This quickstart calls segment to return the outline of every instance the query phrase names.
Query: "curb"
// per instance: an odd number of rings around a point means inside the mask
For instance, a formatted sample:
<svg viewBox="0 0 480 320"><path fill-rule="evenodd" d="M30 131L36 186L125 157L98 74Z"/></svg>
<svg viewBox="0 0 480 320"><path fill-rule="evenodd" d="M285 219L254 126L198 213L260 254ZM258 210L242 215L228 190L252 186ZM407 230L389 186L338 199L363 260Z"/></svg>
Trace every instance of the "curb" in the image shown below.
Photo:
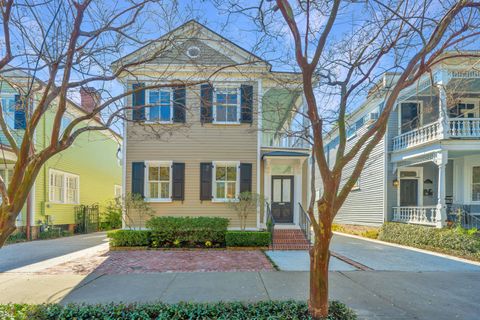
<svg viewBox="0 0 480 320"><path fill-rule="evenodd" d="M478 262L446 254L431 251L423 249L392 243L374 239L367 238L355 235L334 231L332 233L343 236L362 240L371 242L388 246L400 248L431 255L440 257L477 266L480 266L480 262Z"/></svg>

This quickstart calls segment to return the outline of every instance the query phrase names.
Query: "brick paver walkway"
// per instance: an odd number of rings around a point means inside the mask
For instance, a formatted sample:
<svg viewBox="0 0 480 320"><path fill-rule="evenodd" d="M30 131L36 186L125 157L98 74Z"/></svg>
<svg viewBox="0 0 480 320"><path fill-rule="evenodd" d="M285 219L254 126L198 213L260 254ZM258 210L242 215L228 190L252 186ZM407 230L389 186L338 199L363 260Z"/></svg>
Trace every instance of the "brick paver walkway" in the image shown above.
<svg viewBox="0 0 480 320"><path fill-rule="evenodd" d="M241 271L273 271L274 269L270 262L261 251L255 250L238 251L226 250L149 250L147 251L105 251L95 255L91 255L80 258L42 270L41 274L64 274L68 273L79 274L89 274L93 272L100 274L117 274L140 273L167 272L219 272L230 271L234 272Z"/></svg>

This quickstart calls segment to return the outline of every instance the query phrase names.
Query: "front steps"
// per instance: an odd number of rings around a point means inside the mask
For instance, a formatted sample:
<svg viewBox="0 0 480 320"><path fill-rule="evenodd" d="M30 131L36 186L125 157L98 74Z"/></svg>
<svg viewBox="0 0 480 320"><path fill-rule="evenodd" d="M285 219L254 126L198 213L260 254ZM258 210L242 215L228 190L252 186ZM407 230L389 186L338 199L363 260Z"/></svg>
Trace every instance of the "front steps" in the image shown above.
<svg viewBox="0 0 480 320"><path fill-rule="evenodd" d="M270 249L277 250L308 250L310 247L308 240L305 237L303 233L300 229L273 229L273 243Z"/></svg>

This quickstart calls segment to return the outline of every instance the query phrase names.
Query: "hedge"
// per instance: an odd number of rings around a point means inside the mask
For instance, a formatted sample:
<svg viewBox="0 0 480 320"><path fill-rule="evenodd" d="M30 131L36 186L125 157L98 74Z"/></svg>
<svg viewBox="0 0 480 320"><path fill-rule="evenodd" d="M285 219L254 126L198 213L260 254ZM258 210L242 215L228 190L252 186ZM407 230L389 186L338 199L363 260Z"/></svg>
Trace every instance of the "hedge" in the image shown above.
<svg viewBox="0 0 480 320"><path fill-rule="evenodd" d="M225 238L227 246L238 247L254 247L258 246L260 247L265 246L269 246L271 239L271 233L262 231L228 231Z"/></svg>
<svg viewBox="0 0 480 320"><path fill-rule="evenodd" d="M216 247L225 245L225 235L227 231L228 219L213 217L153 217L146 223L146 227L151 230L151 247L170 247L174 246L179 247Z"/></svg>
<svg viewBox="0 0 480 320"><path fill-rule="evenodd" d="M0 318L14 320L73 319L77 320L96 319L157 319L161 320L206 319L282 319L310 319L307 310L307 304L303 302L286 301L282 302L269 301L245 304L237 302L227 303L212 303L208 304L192 303L166 304L162 303L148 304L103 304L95 305L71 304L64 306L56 304L44 304L38 305L16 304L0 305ZM328 320L352 320L356 319L355 313L343 304L337 301L331 301Z"/></svg>
<svg viewBox="0 0 480 320"><path fill-rule="evenodd" d="M454 228L450 229L445 228L441 229L430 227L406 224L398 223L385 223L380 230L378 238L380 240L416 247L427 247L452 250L462 254L473 255L480 257L480 238L478 235L469 233L462 229L458 229Z"/></svg>
<svg viewBox="0 0 480 320"><path fill-rule="evenodd" d="M115 230L111 231L107 231L107 235L110 240L110 245L114 247L124 247L145 246L149 246L151 241L151 232L146 230Z"/></svg>

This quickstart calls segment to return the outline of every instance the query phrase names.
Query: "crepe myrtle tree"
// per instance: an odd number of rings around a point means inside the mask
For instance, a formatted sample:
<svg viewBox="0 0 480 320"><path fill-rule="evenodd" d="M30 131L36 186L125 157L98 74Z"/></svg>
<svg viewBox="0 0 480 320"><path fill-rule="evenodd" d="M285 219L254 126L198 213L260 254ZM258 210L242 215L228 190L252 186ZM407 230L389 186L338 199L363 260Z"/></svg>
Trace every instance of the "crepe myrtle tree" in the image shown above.
<svg viewBox="0 0 480 320"><path fill-rule="evenodd" d="M283 64L301 72L306 109L297 112L307 119L308 141L311 145L314 164L312 175L319 174L320 188L312 181L312 198L307 212L312 224L314 243L310 250L310 281L309 310L313 318L322 319L328 317L328 268L330 256L329 248L332 237L332 222L354 186L366 164L373 149L381 140L386 132L387 122L400 92L431 72L433 67L446 59L462 57L477 57L478 52L460 50L465 48L478 49L479 21L479 2L462 0L458 1L352 1L330 0L321 1L299 0L272 0L255 2L230 1L222 8L231 15L239 14L249 16L265 39L282 39L283 51ZM359 137L348 146L346 135L349 109L375 90L384 90L384 107L378 119ZM333 162L326 162L325 133L334 128L338 131L339 142ZM379 88L378 84L384 72L395 72L397 80L385 89ZM290 133L297 136L301 131Z"/></svg>
<svg viewBox="0 0 480 320"><path fill-rule="evenodd" d="M219 67L202 80L173 80L167 84L160 82L161 73L142 87L128 88L119 93L113 83L124 76L135 77L130 71L151 62L164 52L173 48L179 42L172 35L159 39L160 33L165 33L190 16L184 10L180 10L176 1L140 0L136 1L124 0L113 1L101 0L54 0L35 3L30 1L0 0L0 9L2 17L2 43L0 61L0 88L11 88L21 97L15 109L23 110L24 118L22 122L23 136L18 137L5 119L4 113L0 111L0 127L8 142L8 147L3 144L2 149L12 152L16 159L8 184L0 176L0 193L2 200L0 207L0 248L15 229L15 220L25 204L33 184L42 166L49 159L72 146L79 136L88 132L107 130L131 120L126 116L135 108L149 108L149 105L130 107L123 101L137 91L165 87L192 86L209 81L217 72L236 65ZM69 98L72 94L92 87L97 88L94 107L75 116L66 127L62 127L62 119L68 111L66 107L73 103ZM35 144L34 135L47 111L53 113L53 124L46 135L49 139L45 145ZM149 50L134 60L118 60L123 56L137 48L149 46ZM147 129L161 136L171 134L172 127L157 125ZM3 111L7 106L0 105Z"/></svg>

